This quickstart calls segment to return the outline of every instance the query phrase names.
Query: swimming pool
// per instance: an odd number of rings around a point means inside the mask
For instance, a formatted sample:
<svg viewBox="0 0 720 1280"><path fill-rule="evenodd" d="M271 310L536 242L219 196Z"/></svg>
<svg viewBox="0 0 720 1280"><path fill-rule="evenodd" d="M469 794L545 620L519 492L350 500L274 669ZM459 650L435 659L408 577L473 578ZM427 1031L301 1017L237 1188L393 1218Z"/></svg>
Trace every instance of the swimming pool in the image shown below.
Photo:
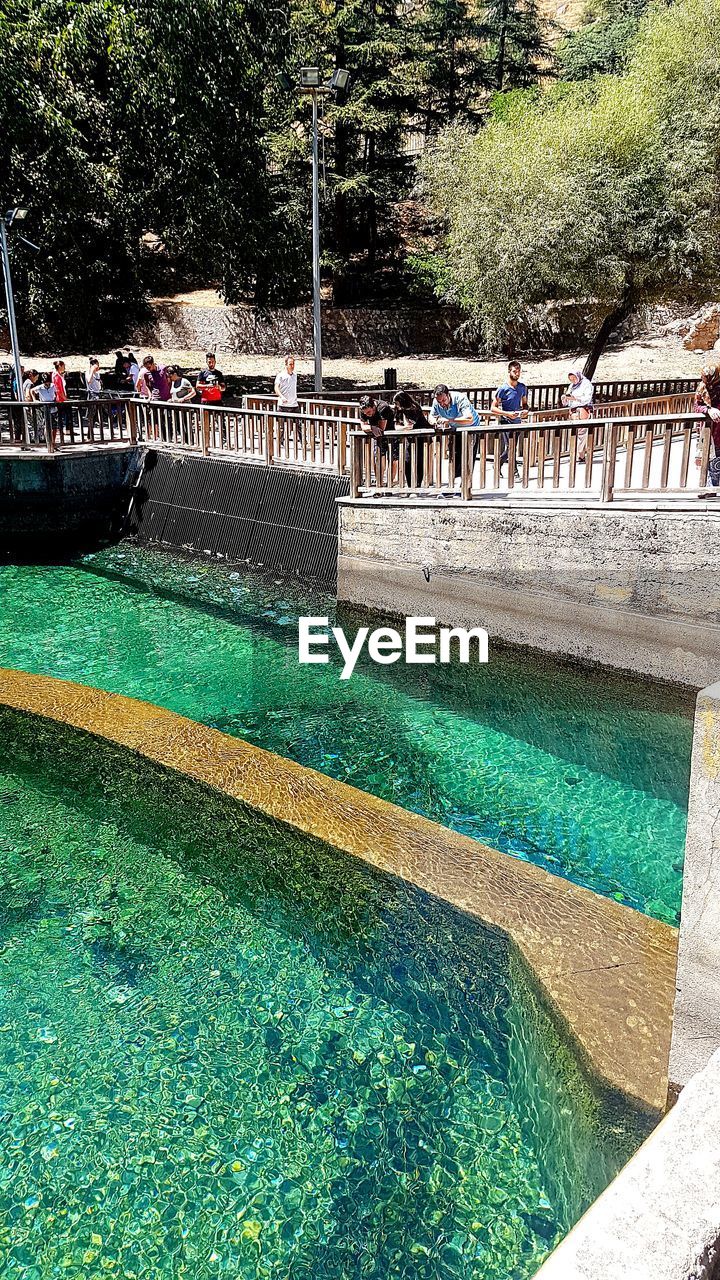
<svg viewBox="0 0 720 1280"><path fill-rule="evenodd" d="M349 682L338 682L336 668L297 665L297 617L301 614L335 614L335 601L294 584L272 582L252 574L125 545L62 566L1 566L0 663L143 698L242 737L374 793L674 924L680 905L693 710L690 697L635 680L562 664L493 645L487 668L375 666L364 659ZM351 632L353 616L346 610L343 625Z"/></svg>
<svg viewBox="0 0 720 1280"><path fill-rule="evenodd" d="M0 1255L4 1274L35 1280L60 1275L88 1280L110 1275L141 1279L291 1276L295 1280L525 1280L641 1139L644 1124L627 1108L595 1094L538 1004L505 939L409 885L372 871L323 844L130 753L27 715L0 709L4 757L0 777L0 1156Z"/></svg>

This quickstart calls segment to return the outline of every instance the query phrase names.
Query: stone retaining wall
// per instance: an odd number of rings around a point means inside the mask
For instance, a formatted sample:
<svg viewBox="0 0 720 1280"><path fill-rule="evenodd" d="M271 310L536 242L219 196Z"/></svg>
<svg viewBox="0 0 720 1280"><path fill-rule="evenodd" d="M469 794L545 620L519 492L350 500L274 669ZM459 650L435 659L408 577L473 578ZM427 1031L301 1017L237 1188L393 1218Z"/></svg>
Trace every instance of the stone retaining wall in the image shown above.
<svg viewBox="0 0 720 1280"><path fill-rule="evenodd" d="M491 637L698 688L710 682L720 669L720 588L716 570L720 539L720 514L704 511L631 509L620 504L604 507L502 503L481 505L447 501L443 505L411 500L374 502L346 499L340 503L338 599L393 613L436 617L439 622L487 627Z"/></svg>

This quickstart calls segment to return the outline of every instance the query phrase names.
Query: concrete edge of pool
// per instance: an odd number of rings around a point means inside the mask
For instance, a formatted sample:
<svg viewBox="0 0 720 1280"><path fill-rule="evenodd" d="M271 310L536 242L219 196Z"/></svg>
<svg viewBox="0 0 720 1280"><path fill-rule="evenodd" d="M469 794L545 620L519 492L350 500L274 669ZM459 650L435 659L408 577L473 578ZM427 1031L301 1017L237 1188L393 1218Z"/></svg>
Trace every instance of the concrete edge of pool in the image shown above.
<svg viewBox="0 0 720 1280"><path fill-rule="evenodd" d="M596 1076L648 1109L664 1110L675 982L677 934L671 927L353 787L165 709L137 700L51 677L0 668L0 702L9 707L53 720L112 742L223 793L390 874L399 876L505 933L513 940Z"/></svg>

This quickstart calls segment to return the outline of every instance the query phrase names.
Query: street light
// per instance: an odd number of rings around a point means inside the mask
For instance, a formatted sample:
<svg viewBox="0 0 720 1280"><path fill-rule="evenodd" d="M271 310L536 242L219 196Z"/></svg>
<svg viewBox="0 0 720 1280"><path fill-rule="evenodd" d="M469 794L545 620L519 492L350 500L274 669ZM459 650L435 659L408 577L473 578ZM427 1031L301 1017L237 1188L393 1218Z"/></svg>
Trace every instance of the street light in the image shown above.
<svg viewBox="0 0 720 1280"><path fill-rule="evenodd" d="M299 84L301 92L312 95L313 146L312 151L312 246L313 268L313 336L315 369L314 380L315 395L322 393L322 352L320 286L320 231L319 208L319 142L318 119L318 95L334 91L339 97L348 93L351 77L347 70L337 68L329 81L324 82L319 67L304 67L300 69ZM287 89L293 87L284 72L280 72L278 78L283 88Z"/></svg>
<svg viewBox="0 0 720 1280"><path fill-rule="evenodd" d="M27 212L24 208L15 208L8 211L4 216L0 216L0 248L2 260L7 310L16 387L16 396L18 400L22 400L22 388L23 382L17 331L10 265L7 232L16 222L24 220Z"/></svg>

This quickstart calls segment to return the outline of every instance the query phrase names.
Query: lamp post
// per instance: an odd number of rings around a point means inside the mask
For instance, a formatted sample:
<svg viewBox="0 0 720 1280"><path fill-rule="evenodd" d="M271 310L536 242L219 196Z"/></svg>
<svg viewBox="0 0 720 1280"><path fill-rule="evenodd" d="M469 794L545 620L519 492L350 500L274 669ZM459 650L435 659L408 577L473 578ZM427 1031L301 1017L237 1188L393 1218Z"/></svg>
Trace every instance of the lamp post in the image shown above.
<svg viewBox="0 0 720 1280"><path fill-rule="evenodd" d="M7 212L4 216L0 216L0 248L2 260L9 328L16 385L16 395L18 400L22 400L22 374L11 275L7 231L15 222L24 220L27 210L19 208L15 208Z"/></svg>
<svg viewBox="0 0 720 1280"><path fill-rule="evenodd" d="M319 161L318 95L333 92L340 97L349 89L350 75L346 70L336 69L329 82L323 82L320 69L316 67L305 67L300 69L300 88L303 93L310 94L312 98L312 262L313 298L314 391L317 396L322 393L322 355L320 267ZM287 78L283 76L282 81L286 82Z"/></svg>

